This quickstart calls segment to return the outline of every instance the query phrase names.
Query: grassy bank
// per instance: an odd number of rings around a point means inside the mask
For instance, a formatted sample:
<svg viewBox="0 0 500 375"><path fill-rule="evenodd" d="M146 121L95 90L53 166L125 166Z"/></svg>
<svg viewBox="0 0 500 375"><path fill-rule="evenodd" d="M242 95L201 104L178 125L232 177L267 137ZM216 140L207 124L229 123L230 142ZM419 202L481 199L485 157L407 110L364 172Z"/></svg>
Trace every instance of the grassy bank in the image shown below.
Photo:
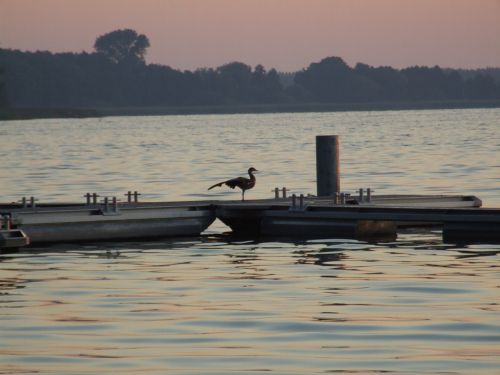
<svg viewBox="0 0 500 375"><path fill-rule="evenodd" d="M53 118L78 118L112 116L137 116L172 115L219 114L286 113L317 112L360 111L403 110L438 109L485 108L500 108L500 100L489 100L487 101L448 101L369 103L354 103L338 104L316 103L294 104L274 104L240 105L196 106L168 107L121 107L111 108L107 107L91 109L37 108L20 108L0 109L0 120L11 120Z"/></svg>

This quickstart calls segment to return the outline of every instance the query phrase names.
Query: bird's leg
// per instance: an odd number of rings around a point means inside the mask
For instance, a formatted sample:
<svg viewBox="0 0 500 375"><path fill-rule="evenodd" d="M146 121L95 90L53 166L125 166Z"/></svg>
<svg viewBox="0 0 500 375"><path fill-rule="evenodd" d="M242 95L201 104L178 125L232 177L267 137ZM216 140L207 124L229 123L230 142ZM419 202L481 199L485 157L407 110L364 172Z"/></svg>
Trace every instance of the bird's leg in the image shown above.
<svg viewBox="0 0 500 375"><path fill-rule="evenodd" d="M244 198L245 190L242 190L242 201L244 201Z"/></svg>

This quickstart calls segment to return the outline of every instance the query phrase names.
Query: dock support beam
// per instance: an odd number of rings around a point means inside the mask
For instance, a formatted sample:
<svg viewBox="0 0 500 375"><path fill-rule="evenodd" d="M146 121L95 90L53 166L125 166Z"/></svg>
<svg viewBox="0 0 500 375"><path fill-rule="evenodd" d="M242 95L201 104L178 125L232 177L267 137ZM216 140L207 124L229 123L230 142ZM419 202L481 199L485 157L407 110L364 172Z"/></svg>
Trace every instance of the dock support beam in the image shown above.
<svg viewBox="0 0 500 375"><path fill-rule="evenodd" d="M340 192L340 180L339 157L339 136L335 135L323 135L321 136L316 136L316 158L317 180L317 196L334 196Z"/></svg>

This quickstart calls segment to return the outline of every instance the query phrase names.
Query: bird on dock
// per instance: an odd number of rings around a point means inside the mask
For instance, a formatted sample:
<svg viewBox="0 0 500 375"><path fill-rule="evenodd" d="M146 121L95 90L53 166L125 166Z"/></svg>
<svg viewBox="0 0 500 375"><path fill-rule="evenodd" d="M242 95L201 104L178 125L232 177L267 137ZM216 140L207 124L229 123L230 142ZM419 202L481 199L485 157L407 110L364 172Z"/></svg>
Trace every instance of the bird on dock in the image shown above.
<svg viewBox="0 0 500 375"><path fill-rule="evenodd" d="M238 177L225 181L215 184L208 188L209 191L215 187L220 187L225 184L233 190L236 186L242 190L242 201L244 201L244 195L246 190L252 189L255 185L256 179L253 173L258 172L255 168L251 167L247 170L250 178L242 177Z"/></svg>

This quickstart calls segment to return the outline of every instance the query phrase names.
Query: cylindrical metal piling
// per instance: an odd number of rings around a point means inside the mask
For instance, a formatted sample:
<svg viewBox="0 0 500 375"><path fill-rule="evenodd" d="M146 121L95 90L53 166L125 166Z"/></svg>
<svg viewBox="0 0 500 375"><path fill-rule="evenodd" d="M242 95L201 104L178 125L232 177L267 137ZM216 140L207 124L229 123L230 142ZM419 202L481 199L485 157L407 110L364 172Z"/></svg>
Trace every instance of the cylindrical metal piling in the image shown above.
<svg viewBox="0 0 500 375"><path fill-rule="evenodd" d="M340 180L339 157L339 136L335 135L322 135L320 136L316 136L316 158L317 180L317 196L333 196L340 191Z"/></svg>

